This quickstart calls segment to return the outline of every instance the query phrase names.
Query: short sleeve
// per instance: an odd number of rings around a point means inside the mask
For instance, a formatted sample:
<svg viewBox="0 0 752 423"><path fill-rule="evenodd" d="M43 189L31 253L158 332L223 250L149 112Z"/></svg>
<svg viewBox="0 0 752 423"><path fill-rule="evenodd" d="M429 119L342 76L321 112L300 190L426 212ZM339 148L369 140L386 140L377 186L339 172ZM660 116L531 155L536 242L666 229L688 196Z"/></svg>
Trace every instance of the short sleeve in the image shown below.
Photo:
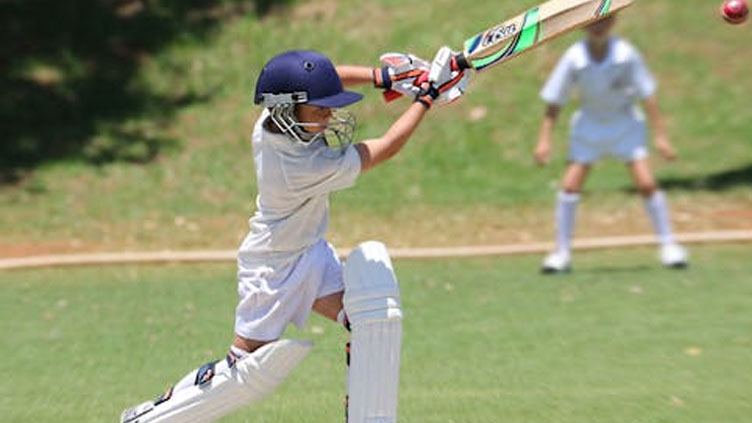
<svg viewBox="0 0 752 423"><path fill-rule="evenodd" d="M544 86L540 94L542 99L547 103L562 106L566 104L570 97L574 82L574 65L569 51L560 60Z"/></svg>
<svg viewBox="0 0 752 423"><path fill-rule="evenodd" d="M307 198L348 188L354 185L361 170L361 160L356 148L351 144L342 154L333 154L328 148L324 147L318 149L307 157L298 157L294 160L283 160L282 164L283 174L290 191L298 197Z"/></svg>
<svg viewBox="0 0 752 423"><path fill-rule="evenodd" d="M637 95L640 99L644 99L654 94L657 88L657 84L654 78L645 64L641 55L636 50L632 60L632 78Z"/></svg>

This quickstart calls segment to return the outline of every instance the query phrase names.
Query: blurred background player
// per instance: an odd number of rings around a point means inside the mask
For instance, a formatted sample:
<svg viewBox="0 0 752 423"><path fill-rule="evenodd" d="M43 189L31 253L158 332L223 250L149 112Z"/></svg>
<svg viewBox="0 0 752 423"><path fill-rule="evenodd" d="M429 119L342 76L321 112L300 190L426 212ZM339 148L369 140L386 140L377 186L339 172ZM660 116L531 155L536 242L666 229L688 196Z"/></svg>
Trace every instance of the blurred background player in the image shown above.
<svg viewBox="0 0 752 423"><path fill-rule="evenodd" d="M687 252L674 240L666 197L660 190L647 160L646 131L645 119L636 102L642 100L654 132L655 146L666 160L675 160L676 152L669 140L656 97L656 84L638 51L626 41L610 34L616 18L610 16L585 28L586 38L570 47L561 59L542 90L541 95L547 106L534 156L539 164L547 164L551 154L551 134L562 108L567 102L573 90L578 92L581 105L571 120L568 166L565 172L557 198L556 215L556 249L545 258L542 267L544 273L564 272L570 269L571 243L580 191L593 163L608 155L613 156L627 163L637 189L644 199L645 208L650 217L660 245L659 256L663 266L680 269L687 265Z"/></svg>
<svg viewBox="0 0 752 423"><path fill-rule="evenodd" d="M227 357L194 370L154 401L149 401L122 412L121 423L211 422L272 392L307 354L311 344L301 341L279 340L289 322L302 327L312 310L352 330L353 353L348 384L350 422L364 423L375 412L387 413L378 421L396 421L396 396L401 330L398 289L386 250L378 243L364 243L351 254L345 273L333 247L324 239L328 224L329 193L353 186L359 174L391 158L404 146L436 99L460 97L468 78L464 72L448 71L444 80L427 84L428 64L412 55L390 54L381 57L387 65L381 68L350 66L335 67L327 57L312 51L290 51L271 58L257 80L255 103L265 107L253 130L252 143L258 190L257 208L238 254L238 292L241 299L236 309L235 336ZM359 101L363 96L343 88L363 84L412 96L415 100L382 137L352 144L355 116L339 109ZM379 368L379 364L396 362L396 369Z"/></svg>

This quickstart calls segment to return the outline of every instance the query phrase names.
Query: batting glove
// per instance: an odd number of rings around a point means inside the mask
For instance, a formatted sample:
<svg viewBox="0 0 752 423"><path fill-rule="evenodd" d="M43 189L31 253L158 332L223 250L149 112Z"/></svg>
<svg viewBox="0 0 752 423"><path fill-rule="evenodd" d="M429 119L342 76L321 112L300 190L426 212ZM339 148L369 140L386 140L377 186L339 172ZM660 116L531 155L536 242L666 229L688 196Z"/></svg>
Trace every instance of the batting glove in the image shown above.
<svg viewBox="0 0 752 423"><path fill-rule="evenodd" d="M384 97L386 101L390 102L404 95L410 97L417 95L420 91L420 80L427 81L427 76L430 66L425 60L411 54L395 53L386 53L381 56L380 61L385 65L381 67L373 69L373 79L375 88L384 89Z"/></svg>
<svg viewBox="0 0 752 423"><path fill-rule="evenodd" d="M470 74L467 70L461 69L456 60L457 53L445 46L440 49L435 57L430 69L428 78L430 83L435 86L439 93L439 95L436 100L441 104L448 104L453 102L460 98L467 90L470 80Z"/></svg>
<svg viewBox="0 0 752 423"><path fill-rule="evenodd" d="M452 103L461 97L465 92L469 83L470 73L460 68L455 58L456 54L447 47L442 47L437 54L432 64L426 80L419 79L417 82L421 86L421 90L414 99L429 108L437 101L440 105Z"/></svg>

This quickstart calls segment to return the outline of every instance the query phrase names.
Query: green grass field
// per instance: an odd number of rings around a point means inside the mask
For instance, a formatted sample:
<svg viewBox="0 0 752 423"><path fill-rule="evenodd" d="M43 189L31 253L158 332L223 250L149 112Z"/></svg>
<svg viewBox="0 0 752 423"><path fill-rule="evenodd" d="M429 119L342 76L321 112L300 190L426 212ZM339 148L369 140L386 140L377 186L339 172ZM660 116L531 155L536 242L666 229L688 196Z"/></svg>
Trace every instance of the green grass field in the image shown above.
<svg viewBox="0 0 752 423"><path fill-rule="evenodd" d="M410 51L429 58L443 43L459 47L467 37L537 2L525 1L466 2L458 0L437 1L429 14L422 0L339 1L313 0L285 2L261 17L248 7L232 14L221 8L195 11L186 22L201 22L200 18L221 16L217 25L178 35L136 54L132 72L123 83L127 101L103 91L83 114L48 127L28 109L29 126L64 135L83 117L113 102L143 104L140 109L93 118L91 129L72 142L86 146L39 162L34 168L19 171L19 178L0 185L0 254L7 255L42 252L171 248L232 248L244 234L256 193L248 137L258 109L251 107L251 91L260 67L271 55L290 48L314 48L325 52L337 62L373 65L383 51ZM553 194L564 164L567 112L558 128L556 163L542 170L533 165L531 155L543 107L536 94L563 50L580 36L574 33L502 67L477 76L468 95L458 105L434 111L405 150L394 161L360 179L358 187L334 196L332 239L347 246L366 238L382 238L394 245L429 246L547 239L550 235ZM749 227L752 196L750 192L752 113L750 105L752 51L748 47L751 26L730 27L718 19L715 1L687 0L678 7L671 2L642 0L624 14L617 30L640 48L661 84L660 98L682 159L673 165L655 161L659 177L670 190L679 230ZM649 230L646 221L628 217L640 212L640 202L626 191L631 185L622 166L610 162L599 167L586 192L594 199L585 202L581 235L608 234ZM14 67L14 74L65 98L73 97L89 59L72 53L34 57ZM364 87L367 99L353 109L360 118L358 138L380 136L407 104L383 105L379 93ZM136 26L139 39L158 38L175 19ZM113 145L121 145L120 159L112 162L100 158ZM113 18L112 28L126 27L148 12L129 18ZM46 132L20 141L43 143ZM234 1L216 0L220 6Z"/></svg>
<svg viewBox="0 0 752 423"><path fill-rule="evenodd" d="M458 46L468 37L538 1L436 1L404 0L175 0L87 2L87 7L52 1L7 0L0 7L9 24L0 27L2 141L0 157L0 257L56 252L234 248L245 233L256 190L248 137L259 110L250 104L253 85L262 63L281 50L307 48L321 50L339 63L374 65L383 51L409 51L428 58L443 44ZM540 256L396 262L406 311L399 421L422 423L747 423L752 412L752 338L748 313L752 289L750 246L693 247L692 269L679 273L659 268L653 249L591 252L575 256L575 273L553 278L536 274ZM114 422L123 408L156 395L192 368L223 355L230 339L236 297L235 268L231 265L93 267L0 272L0 422ZM565 158L568 107L557 129L556 161L546 169L534 166L531 156L544 106L536 95L561 53L580 36L573 33L503 67L476 76L467 96L451 107L435 110L396 159L359 179L358 187L333 195L330 239L341 248L374 237L393 247L507 243L549 240L552 233L552 203ZM617 30L640 49L660 82L659 97L681 159L670 164L654 159L657 175L669 193L677 230L752 229L752 78L751 25L729 27L717 17L718 0L640 0L621 17ZM342 422L345 332L315 316L304 331L290 330L288 336L315 340L314 352L275 395L225 422ZM647 233L650 227L621 164L602 163L587 186L577 236ZM352 108L359 118L358 139L381 135L408 103L383 104L379 93L365 87L366 100Z"/></svg>
<svg viewBox="0 0 752 423"><path fill-rule="evenodd" d="M746 423L752 413L752 337L749 330L749 299L752 294L752 266L746 246L695 247L690 271L661 270L649 249L588 253L576 256L576 272L564 277L544 277L536 274L539 256L431 261L397 261L396 268L402 285L405 323L400 405L400 422L698 423ZM1 371L0 402L4 422L114 422L122 408L155 395L192 368L222 355L230 339L235 301L235 269L230 265L105 267L0 272ZM288 336L315 340L316 348L280 391L260 404L224 422L342 422L342 397L344 380L343 345L347 336L336 326L315 317L304 331L289 331Z"/></svg>

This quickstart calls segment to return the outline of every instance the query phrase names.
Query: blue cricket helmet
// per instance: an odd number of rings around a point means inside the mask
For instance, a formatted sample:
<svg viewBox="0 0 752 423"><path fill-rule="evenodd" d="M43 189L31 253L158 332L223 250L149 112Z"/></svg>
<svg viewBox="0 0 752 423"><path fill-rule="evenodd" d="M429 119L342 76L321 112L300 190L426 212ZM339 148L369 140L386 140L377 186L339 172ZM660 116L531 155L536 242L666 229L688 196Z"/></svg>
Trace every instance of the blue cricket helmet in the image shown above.
<svg viewBox="0 0 752 423"><path fill-rule="evenodd" d="M289 51L278 55L269 60L262 70L257 80L254 104L263 104L268 107L285 103L304 104L332 108L341 108L352 104L362 99L361 94L344 90L341 80L333 64L326 56L314 51Z"/></svg>

